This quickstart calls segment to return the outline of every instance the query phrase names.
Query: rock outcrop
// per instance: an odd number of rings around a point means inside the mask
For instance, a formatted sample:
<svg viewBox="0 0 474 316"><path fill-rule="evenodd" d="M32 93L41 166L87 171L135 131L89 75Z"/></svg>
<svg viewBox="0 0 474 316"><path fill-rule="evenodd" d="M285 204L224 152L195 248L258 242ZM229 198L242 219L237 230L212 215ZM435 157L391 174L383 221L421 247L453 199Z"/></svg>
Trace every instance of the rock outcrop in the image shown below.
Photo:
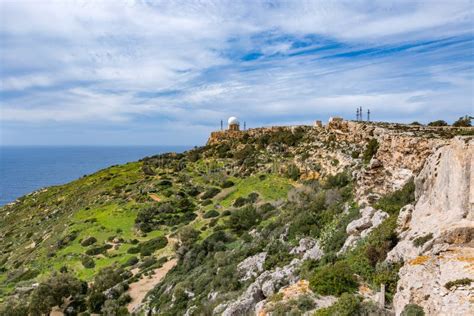
<svg viewBox="0 0 474 316"><path fill-rule="evenodd" d="M352 248L356 245L359 240L365 237L373 231L377 227L387 218L389 217L389 214L380 210L376 210L372 207L368 206L360 210L361 217L351 222L347 225L346 230L348 236L343 246L337 254L341 254Z"/></svg>
<svg viewBox="0 0 474 316"><path fill-rule="evenodd" d="M319 260L324 254L318 241L312 238L304 238L299 241L299 245L290 251L291 254L299 255L301 258L295 258L288 264L282 267L278 267L271 271L265 271L258 276L253 283L249 285L244 293L235 301L221 304L216 307L213 312L215 314L221 314L224 316L231 316L251 314L258 303L270 297L284 287L293 285L299 280L298 269L305 260L310 259ZM248 275L253 275L263 264L267 253L261 253L247 258L238 265L240 271L243 271L243 267L248 267L251 271ZM324 307L327 300L322 300L320 305Z"/></svg>
<svg viewBox="0 0 474 316"><path fill-rule="evenodd" d="M405 264L400 270L397 292L394 298L394 308L398 316L407 304L416 304L422 307L427 315L474 315L474 307L474 234L474 138L460 137L452 140L450 144L435 151L427 160L423 168L415 180L417 202L415 206L409 205L401 210L397 222L400 241L388 255L387 260L394 261L404 260Z"/></svg>
<svg viewBox="0 0 474 316"><path fill-rule="evenodd" d="M265 261L267 254L266 251L247 258L237 265L237 270L241 276L240 281L245 281L254 277L259 276L257 275L263 271L263 265Z"/></svg>

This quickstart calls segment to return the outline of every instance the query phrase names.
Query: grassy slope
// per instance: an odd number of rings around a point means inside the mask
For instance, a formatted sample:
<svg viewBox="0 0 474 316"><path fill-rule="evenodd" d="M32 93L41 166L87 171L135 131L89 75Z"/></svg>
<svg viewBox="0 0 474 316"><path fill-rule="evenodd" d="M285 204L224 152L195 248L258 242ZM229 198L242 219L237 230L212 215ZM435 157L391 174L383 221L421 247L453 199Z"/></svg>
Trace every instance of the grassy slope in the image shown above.
<svg viewBox="0 0 474 316"><path fill-rule="evenodd" d="M0 259L5 258L4 269L0 271L0 297L7 295L17 286L26 285L46 279L48 275L64 266L78 277L89 282L98 270L115 263L122 264L132 256L126 252L132 246L131 239L143 241L159 236L172 232L166 225L143 236L137 232L134 226L137 212L141 207L155 203L148 195L147 190L153 192L163 200L167 199L163 189L155 188L157 181L163 177L174 179L175 173L164 170L158 175L151 177L143 175L140 161L106 169L64 185L51 187L44 191L21 198L20 203L0 209L0 213L7 214L0 223L0 246L3 250ZM212 219L203 219L202 214L217 205L229 207L238 196L246 196L252 192L258 192L262 200L273 200L284 198L291 187L290 180L277 175L271 175L262 180L255 176L242 179L231 177L235 184L228 196L215 196L211 205L199 207L196 213L200 215L191 225L201 230ZM96 267L85 269L80 261L86 250L95 246L107 243L113 237L122 238L126 241L117 248L108 250L106 255L93 256ZM204 185L213 180L201 175L206 169L206 161L200 160L193 164L189 164L181 173L190 176L189 181L199 185ZM56 247L59 240L76 233L76 238L60 248ZM94 245L87 247L81 246L81 241L90 236L96 237L97 241ZM212 229L203 229L201 233L203 238L212 233ZM181 186L174 183L172 190L177 192ZM165 250L168 255L172 252L172 248ZM193 198L194 203L198 203L199 198Z"/></svg>

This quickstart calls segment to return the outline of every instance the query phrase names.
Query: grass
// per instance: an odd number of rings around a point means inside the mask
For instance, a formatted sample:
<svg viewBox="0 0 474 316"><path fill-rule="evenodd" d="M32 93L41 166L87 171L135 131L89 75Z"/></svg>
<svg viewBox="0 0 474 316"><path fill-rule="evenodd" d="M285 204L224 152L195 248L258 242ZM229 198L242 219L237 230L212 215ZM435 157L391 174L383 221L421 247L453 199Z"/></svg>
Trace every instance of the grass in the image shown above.
<svg viewBox="0 0 474 316"><path fill-rule="evenodd" d="M255 192L259 193L261 199L268 201L277 200L284 198L286 198L288 192L292 187L292 181L284 177L273 174L269 174L261 181L258 175L251 176L236 183L235 188L231 193L223 198L219 203L221 205L225 208L230 207L236 198L248 196L250 193Z"/></svg>

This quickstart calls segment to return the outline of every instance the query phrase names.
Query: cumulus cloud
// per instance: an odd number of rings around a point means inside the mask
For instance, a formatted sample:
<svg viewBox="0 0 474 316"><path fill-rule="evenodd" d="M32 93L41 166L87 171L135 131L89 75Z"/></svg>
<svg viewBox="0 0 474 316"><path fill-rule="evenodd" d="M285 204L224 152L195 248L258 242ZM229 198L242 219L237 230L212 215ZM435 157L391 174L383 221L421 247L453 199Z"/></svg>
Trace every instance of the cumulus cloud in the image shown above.
<svg viewBox="0 0 474 316"><path fill-rule="evenodd" d="M352 118L355 106L371 107L375 119L408 121L441 118L451 120L461 115L473 112L473 60L472 56L474 11L471 1L336 1L91 1L85 0L53 1L22 1L0 0L0 103L4 134L17 136L21 131L6 131L15 128L29 133L24 127L33 124L50 130L62 124L82 128L86 124L91 127L110 124L116 128L132 127L138 137L151 123L156 134L168 135L171 126L175 133L172 139L179 143L197 142L187 131L192 125L201 139L225 117L234 114L246 119L250 126L296 122L308 122L335 114ZM3 138L3 142L12 143L16 140Z"/></svg>

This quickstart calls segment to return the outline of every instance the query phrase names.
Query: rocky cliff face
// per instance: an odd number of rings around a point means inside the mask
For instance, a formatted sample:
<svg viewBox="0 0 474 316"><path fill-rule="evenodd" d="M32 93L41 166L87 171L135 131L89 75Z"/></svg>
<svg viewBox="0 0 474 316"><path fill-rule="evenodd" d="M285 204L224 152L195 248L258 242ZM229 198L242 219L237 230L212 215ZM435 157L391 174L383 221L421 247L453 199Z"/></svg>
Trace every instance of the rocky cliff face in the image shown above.
<svg viewBox="0 0 474 316"><path fill-rule="evenodd" d="M395 314L400 314L406 304L413 303L422 306L428 315L474 315L474 211L474 140L467 138L455 138L449 144L438 149L427 159L423 168L415 180L417 201L415 205L409 205L403 209L398 218L398 233L401 240L389 254L388 259L392 261L403 260L406 264L400 269L397 291L394 301Z"/></svg>

